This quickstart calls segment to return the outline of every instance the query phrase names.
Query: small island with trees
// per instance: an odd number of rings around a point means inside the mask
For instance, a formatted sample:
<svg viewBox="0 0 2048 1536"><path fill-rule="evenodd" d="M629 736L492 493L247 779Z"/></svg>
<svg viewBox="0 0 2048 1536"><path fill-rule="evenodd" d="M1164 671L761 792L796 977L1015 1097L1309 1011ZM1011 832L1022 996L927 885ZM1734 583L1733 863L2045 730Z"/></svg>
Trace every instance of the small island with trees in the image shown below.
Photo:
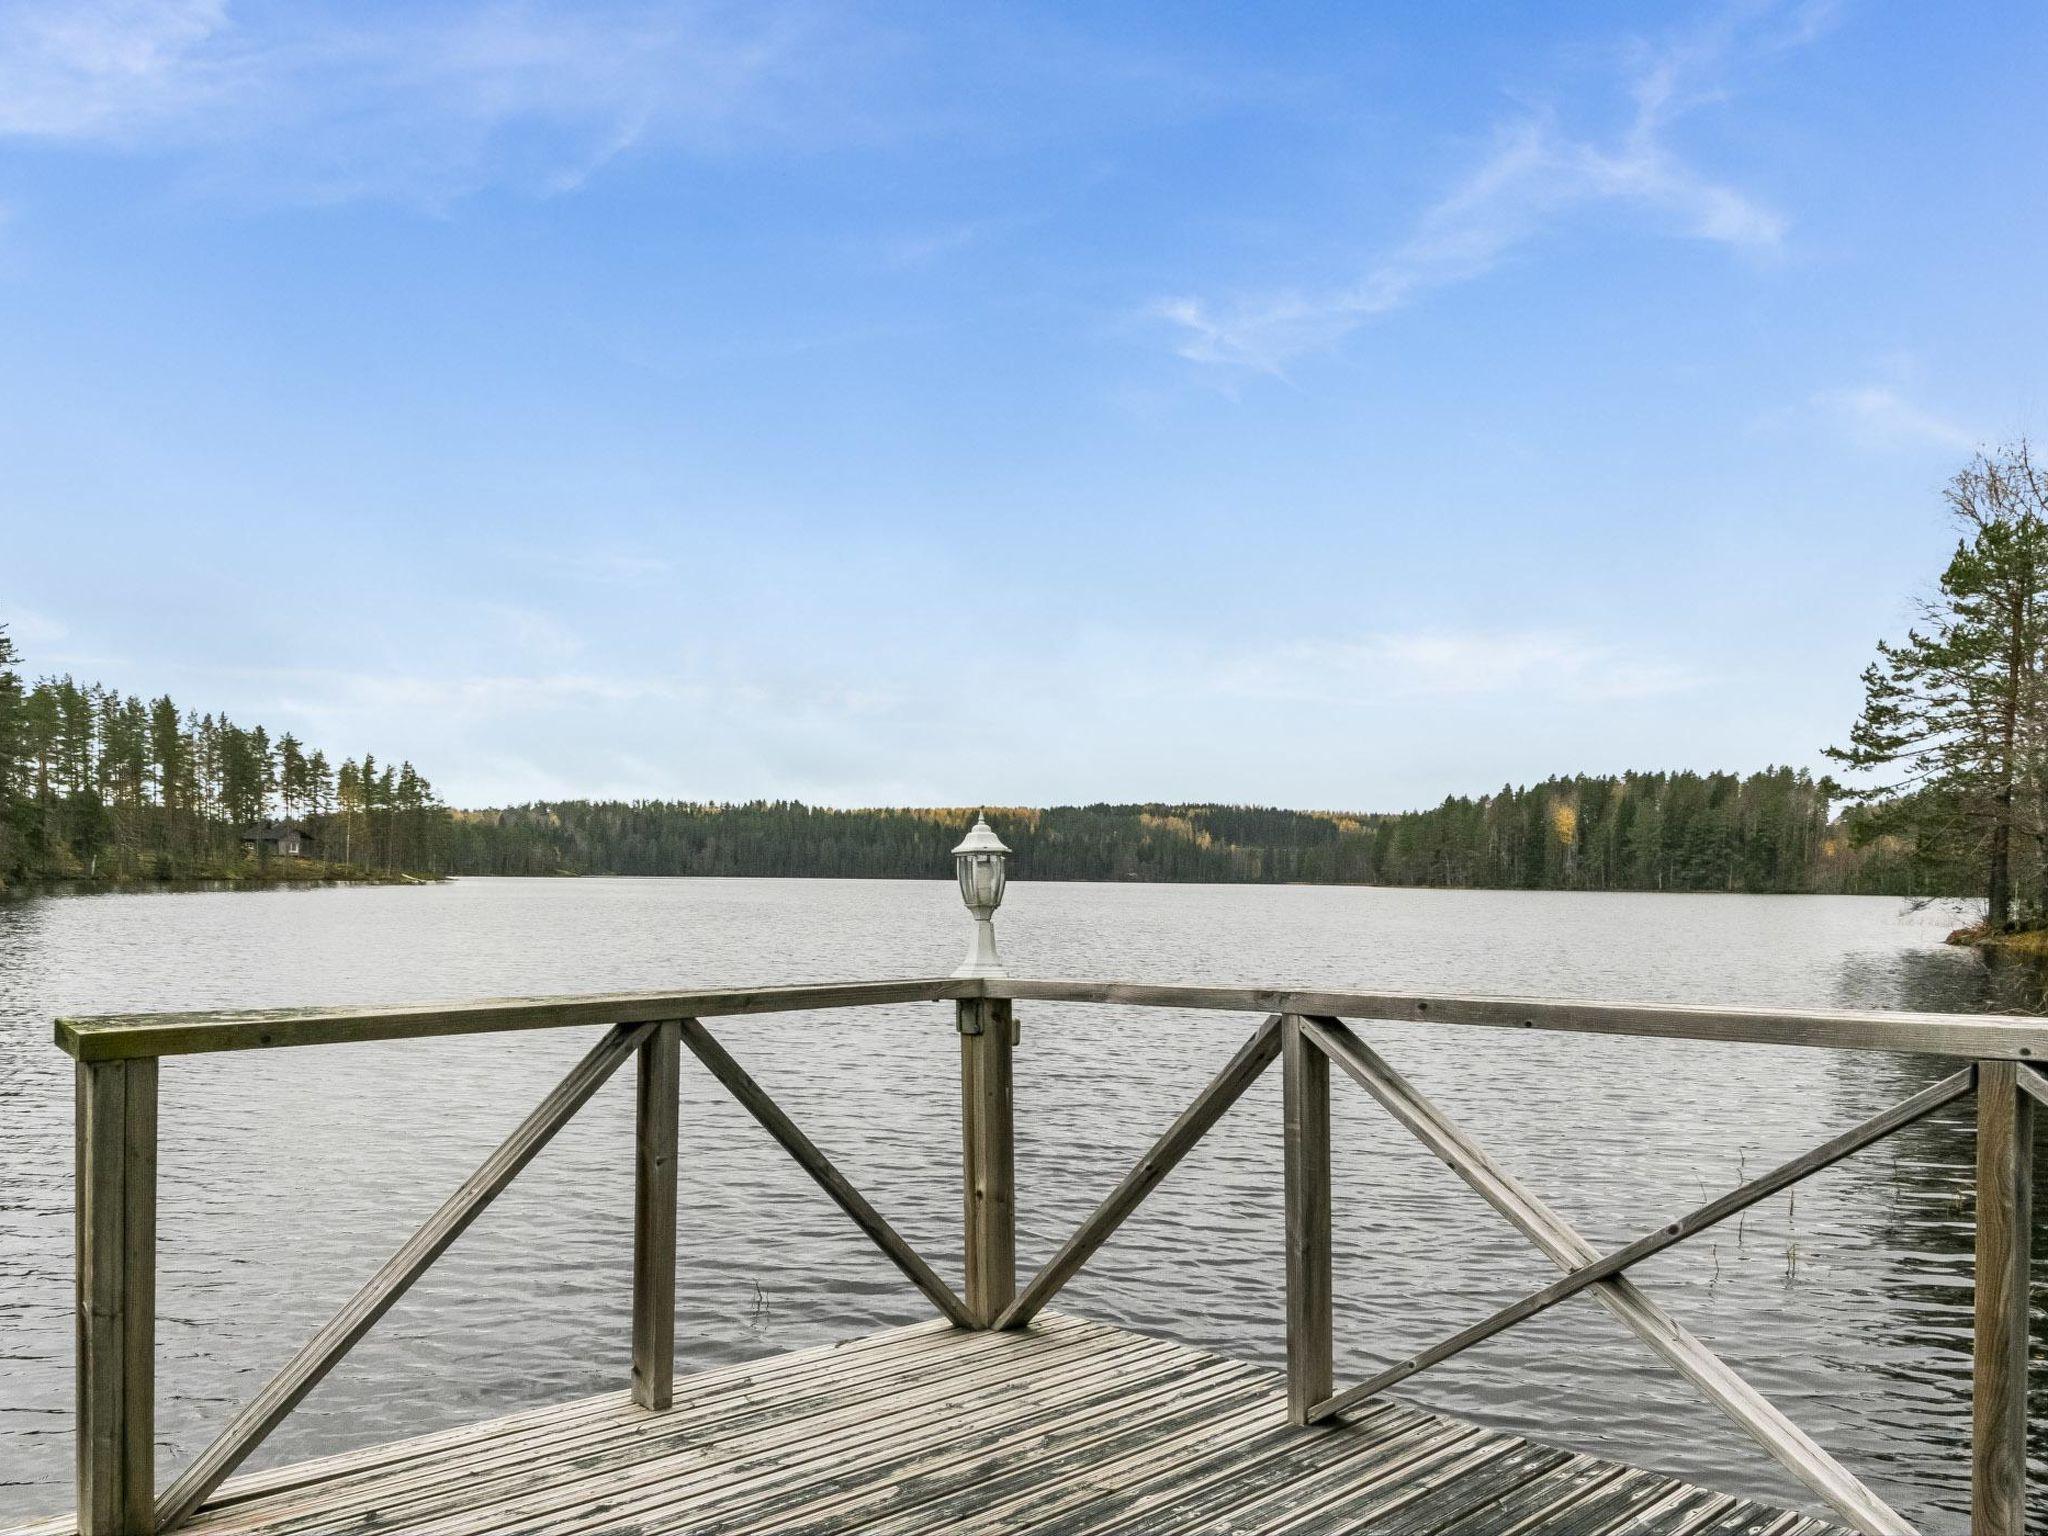
<svg viewBox="0 0 2048 1536"><path fill-rule="evenodd" d="M23 683L16 647L0 624L0 890L74 884L97 886L192 882L273 883L316 881L412 882L437 875L444 813L427 781L408 762L380 764L372 753L334 764L287 732L273 739L262 725L244 729L223 715L182 710L168 695L149 700L64 676Z"/></svg>

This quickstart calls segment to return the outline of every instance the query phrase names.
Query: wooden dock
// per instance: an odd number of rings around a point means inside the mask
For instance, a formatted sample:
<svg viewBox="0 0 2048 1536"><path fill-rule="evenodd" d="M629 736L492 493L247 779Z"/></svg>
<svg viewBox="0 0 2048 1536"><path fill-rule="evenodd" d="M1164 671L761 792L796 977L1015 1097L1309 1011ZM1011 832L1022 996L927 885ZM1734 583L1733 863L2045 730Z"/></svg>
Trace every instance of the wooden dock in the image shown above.
<svg viewBox="0 0 2048 1536"><path fill-rule="evenodd" d="M669 1411L646 1411L623 1392L228 1480L185 1523L190 1536L569 1536L746 1533L1104 1536L1109 1532L1426 1536L1836 1536L1844 1527L1378 1399L1315 1426L1290 1425L1283 1374L1114 1327L1050 1315L1025 1332L965 1331L939 1321L678 1379ZM60 1536L64 1522L36 1527L36 1536Z"/></svg>
<svg viewBox="0 0 2048 1536"><path fill-rule="evenodd" d="M591 1536L614 1532L1158 1532L1596 1536L1600 1533L1914 1536L1915 1527L1637 1284L1635 1267L1950 1106L1974 1102L1978 1131L1971 1474L1973 1536L2026 1536L2028 1277L2034 1109L2048 1103L2048 1024L2039 1019L1759 1010L972 976L372 1009L299 1010L58 1020L57 1043L77 1059L78 1512L41 1529L92 1536L369 1536ZM557 1087L167 1484L157 1479L154 1362L158 1064L161 1057L490 1032L513 1050L522 1031L609 1025ZM1657 1212L1634 1241L1603 1252L1405 1077L1369 1038L1384 1019L1441 1027L1540 1030L1947 1056L1950 1075L1686 1213ZM605 1083L630 1064L635 1078L636 1136L619 1161L635 1192L632 1337L618 1342L627 1392L276 1471L244 1471L264 1441ZM934 1308L935 1322L820 1350L676 1380L677 1108L680 1073L692 1059L722 1085ZM1579 1296L1603 1309L1773 1458L1835 1524L1390 1403L1388 1389ZM1047 1311L1050 1303L1265 1070L1284 1076L1276 1172L1285 1194L1285 1370L1260 1368ZM1360 1382L1335 1380L1330 1095L1335 1085L1365 1094L1556 1267L1558 1278ZM922 1257L740 1065L706 1023L795 1015L802 1051L819 1045L818 1014L939 1003L958 1040L961 1110L963 1253L959 1289ZM1025 1006L1222 1010L1258 1019L1234 1054L1033 1276L1017 1274L1014 1139L1013 1074Z"/></svg>

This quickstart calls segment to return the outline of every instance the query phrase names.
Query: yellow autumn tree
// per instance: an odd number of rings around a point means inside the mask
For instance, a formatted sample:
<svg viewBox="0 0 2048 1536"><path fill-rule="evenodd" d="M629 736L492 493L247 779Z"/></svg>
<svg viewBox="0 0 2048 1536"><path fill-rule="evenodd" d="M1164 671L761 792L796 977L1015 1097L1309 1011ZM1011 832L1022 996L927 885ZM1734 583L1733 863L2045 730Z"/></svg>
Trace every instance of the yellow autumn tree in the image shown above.
<svg viewBox="0 0 2048 1536"><path fill-rule="evenodd" d="M1579 822L1579 813L1576 804L1564 801L1554 801L1550 808L1550 820L1553 832L1561 846L1570 848L1576 845Z"/></svg>

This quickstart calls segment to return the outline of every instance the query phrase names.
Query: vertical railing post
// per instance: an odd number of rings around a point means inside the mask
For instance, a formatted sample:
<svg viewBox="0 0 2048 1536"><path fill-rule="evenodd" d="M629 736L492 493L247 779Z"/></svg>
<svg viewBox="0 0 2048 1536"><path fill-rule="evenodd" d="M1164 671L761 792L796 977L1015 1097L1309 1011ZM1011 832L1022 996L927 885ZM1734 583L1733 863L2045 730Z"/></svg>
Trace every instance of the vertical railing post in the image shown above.
<svg viewBox="0 0 2048 1536"><path fill-rule="evenodd" d="M1016 1297L1012 1053L1015 1036L1012 1004L1006 999L963 999L956 1004L961 1056L965 1240L965 1304L985 1328L990 1326Z"/></svg>
<svg viewBox="0 0 2048 1536"><path fill-rule="evenodd" d="M2007 1061L1982 1061L1977 1066L1978 1131L1974 1321L1972 1536L2024 1536L2026 1521L2027 1366L2029 1338L2029 1283L2031 1216L2032 1100L2019 1083L2019 1073L2032 1069Z"/></svg>
<svg viewBox="0 0 2048 1536"><path fill-rule="evenodd" d="M663 1411L671 1407L674 1363L678 1107L681 1036L679 1020L660 1023L638 1048L636 1134L632 1397L641 1408Z"/></svg>
<svg viewBox="0 0 2048 1536"><path fill-rule="evenodd" d="M158 1062L153 1057L134 1060L78 1063L76 1070L76 1265L77 1515L79 1536L149 1536L154 1530L154 1327Z"/></svg>
<svg viewBox="0 0 2048 1536"><path fill-rule="evenodd" d="M1330 1396L1334 1387L1332 1291L1329 1059L1303 1035L1300 1016L1283 1017L1282 1049L1284 1080L1284 1189L1286 1236L1286 1344L1289 1418L1295 1424L1305 1424L1310 1409Z"/></svg>

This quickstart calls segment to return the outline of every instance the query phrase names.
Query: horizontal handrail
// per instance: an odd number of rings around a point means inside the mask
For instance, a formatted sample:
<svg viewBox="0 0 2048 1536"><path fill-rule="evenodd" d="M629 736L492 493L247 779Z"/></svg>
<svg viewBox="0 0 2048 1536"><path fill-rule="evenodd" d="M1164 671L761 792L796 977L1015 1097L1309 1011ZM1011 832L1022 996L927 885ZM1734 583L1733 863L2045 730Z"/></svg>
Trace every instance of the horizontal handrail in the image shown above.
<svg viewBox="0 0 2048 1536"><path fill-rule="evenodd" d="M57 1019L56 1044L82 1062L181 1054L593 1025L973 999L1060 1002L1311 1016L1932 1055L2048 1063L2048 1020L2029 1016L1869 1010L1803 1010L1467 995L994 977L896 979L642 993L576 995L376 1008L313 1008L115 1015Z"/></svg>
<svg viewBox="0 0 2048 1536"><path fill-rule="evenodd" d="M307 1008L115 1015L57 1019L55 1044L80 1061L106 1061L183 1054L617 1024L963 999L982 996L978 979L922 978L642 993L592 994L412 1005L395 1008Z"/></svg>
<svg viewBox="0 0 2048 1536"><path fill-rule="evenodd" d="M991 978L986 995L1000 998L1397 1021L1720 1042L1803 1046L2048 1063L2048 1020L2022 1015L1959 1014L1869 1010L1798 1010L1525 998L1481 995L1341 991L1098 981Z"/></svg>

